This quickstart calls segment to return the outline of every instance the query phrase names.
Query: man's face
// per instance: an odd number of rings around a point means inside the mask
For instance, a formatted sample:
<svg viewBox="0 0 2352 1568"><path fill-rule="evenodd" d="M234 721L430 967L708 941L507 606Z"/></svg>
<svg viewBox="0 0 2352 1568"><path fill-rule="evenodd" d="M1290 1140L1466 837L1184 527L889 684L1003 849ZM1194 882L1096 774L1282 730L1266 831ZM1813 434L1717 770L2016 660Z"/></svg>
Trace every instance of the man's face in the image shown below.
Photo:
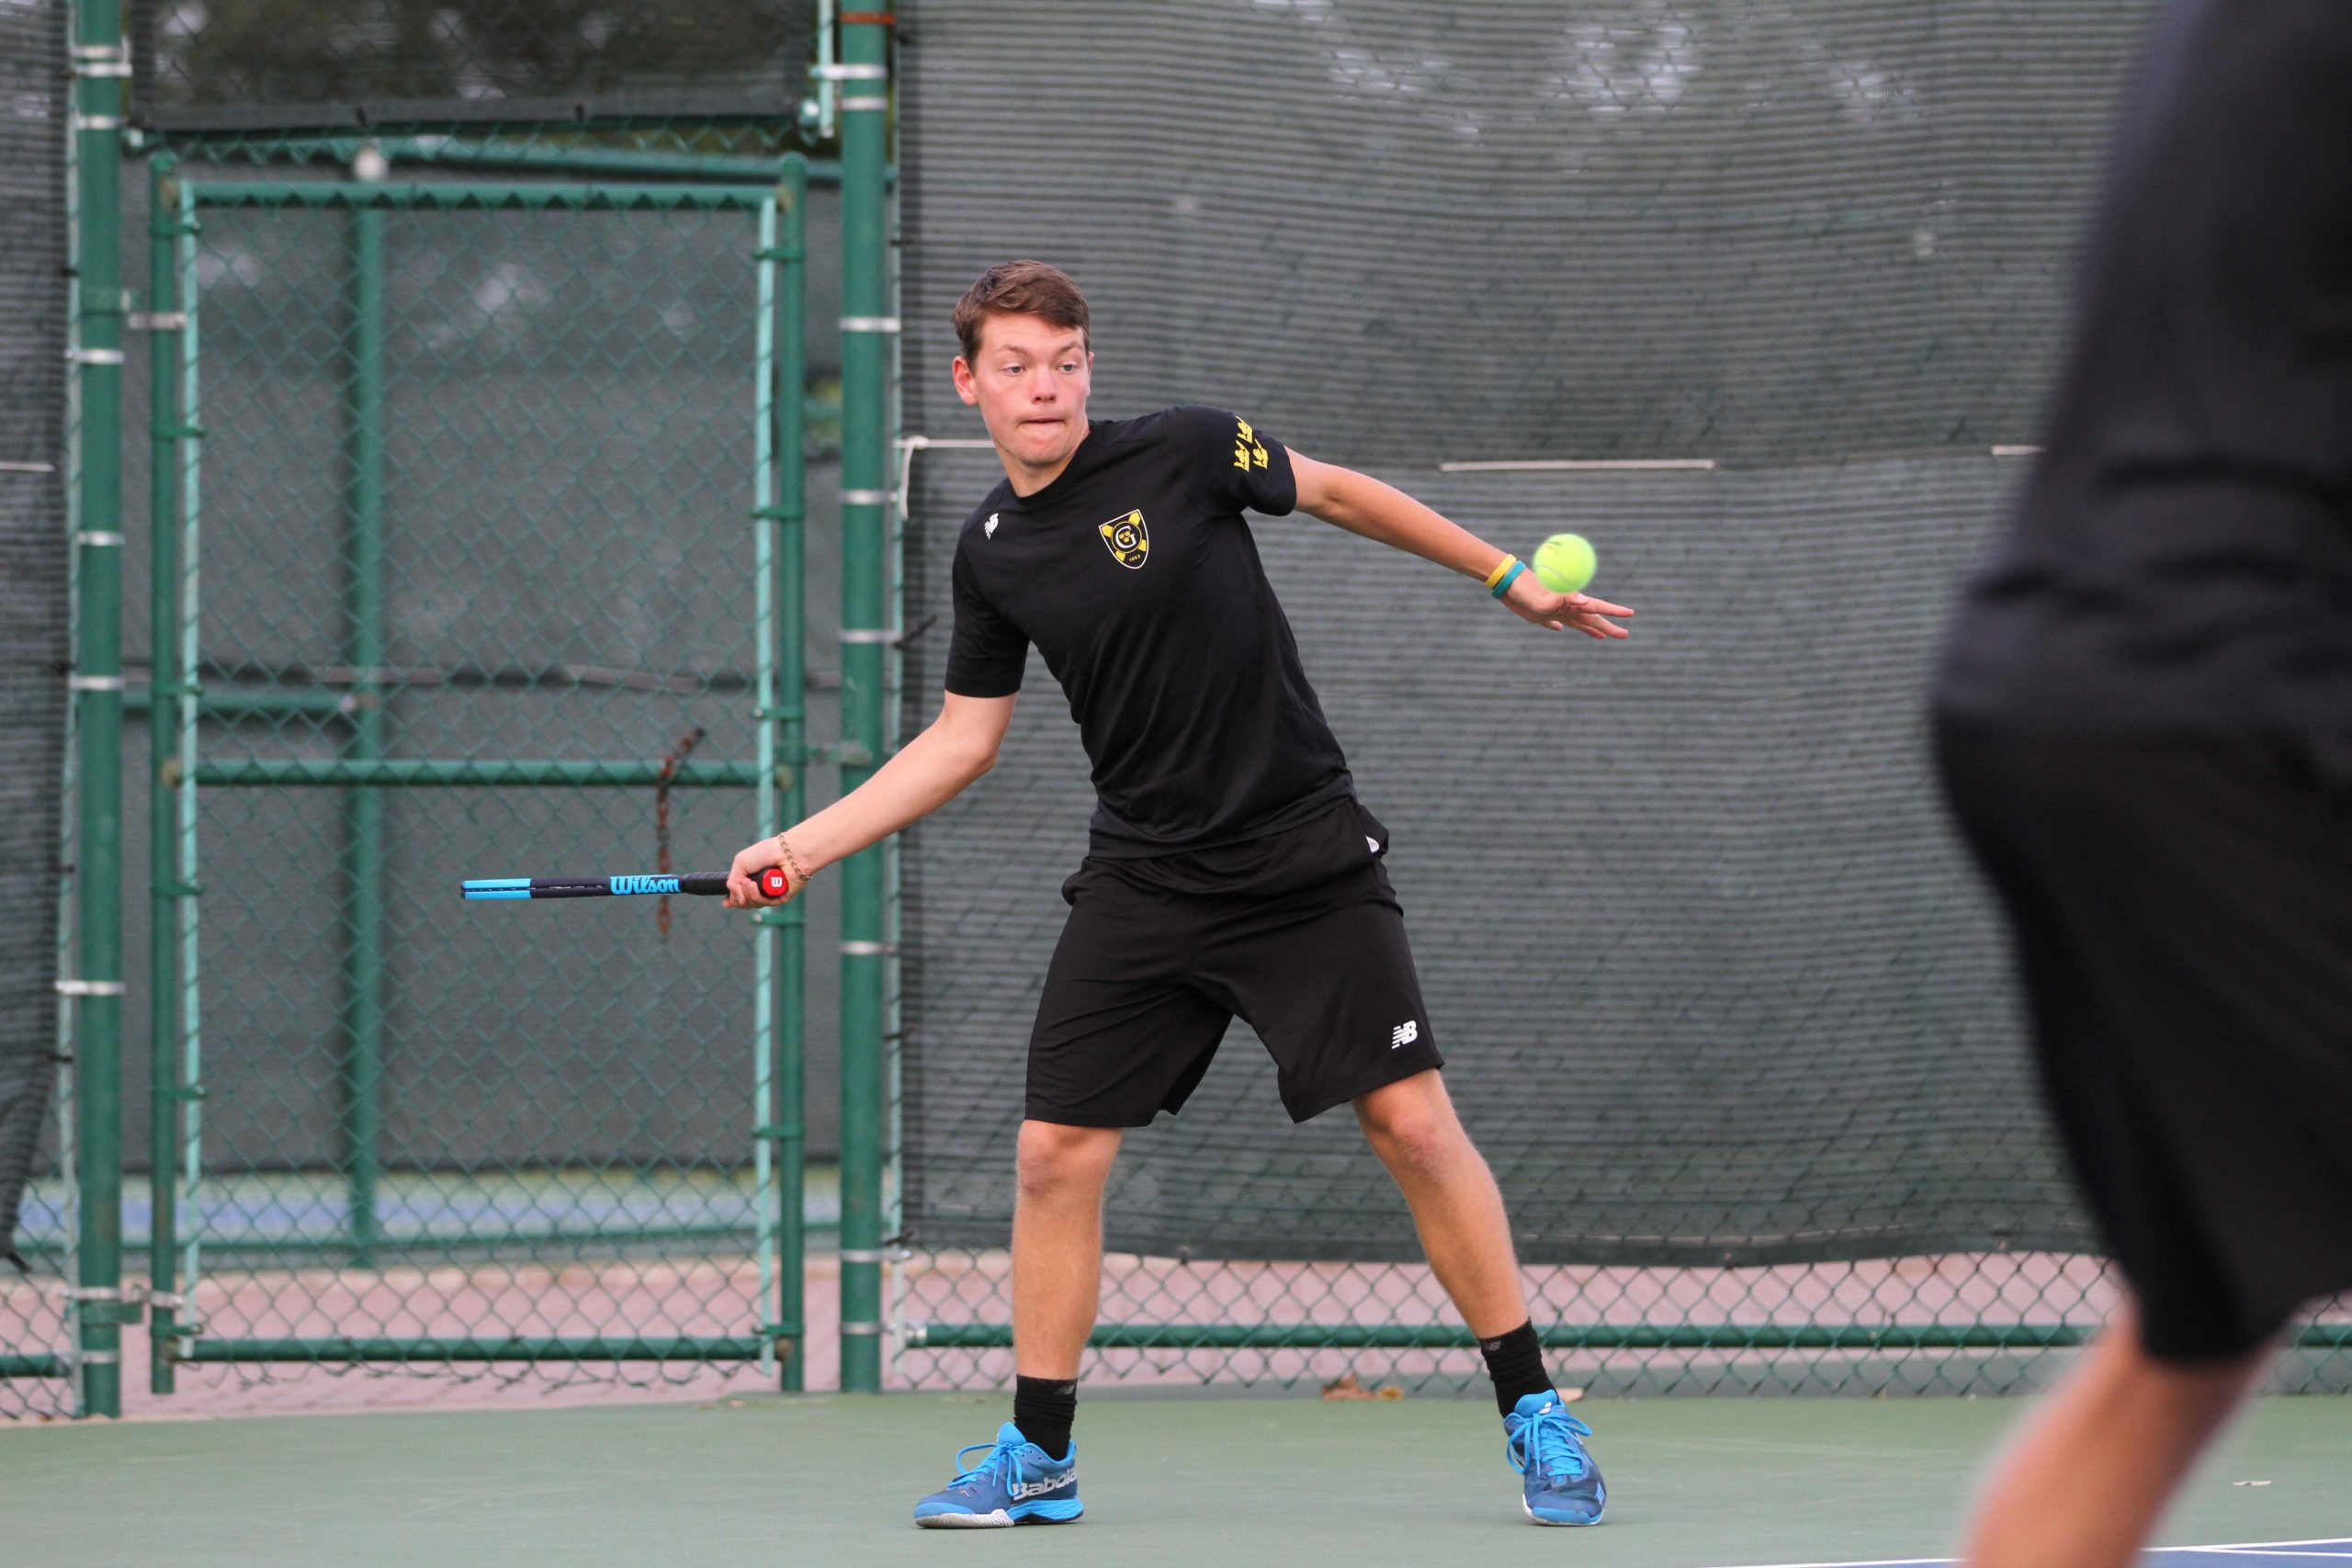
<svg viewBox="0 0 2352 1568"><path fill-rule="evenodd" d="M1091 361L1080 332L1030 316L998 314L982 319L978 355L971 360L959 355L953 366L956 387L964 402L978 408L994 444L1013 462L1031 469L1058 469L1086 434Z"/></svg>

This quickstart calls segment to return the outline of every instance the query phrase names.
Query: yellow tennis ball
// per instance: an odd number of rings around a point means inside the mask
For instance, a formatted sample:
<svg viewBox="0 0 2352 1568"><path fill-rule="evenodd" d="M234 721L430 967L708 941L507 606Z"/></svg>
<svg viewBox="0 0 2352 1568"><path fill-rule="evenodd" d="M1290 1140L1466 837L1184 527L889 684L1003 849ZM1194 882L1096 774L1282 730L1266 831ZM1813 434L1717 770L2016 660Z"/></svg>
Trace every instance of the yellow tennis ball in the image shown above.
<svg viewBox="0 0 2352 1568"><path fill-rule="evenodd" d="M1550 536L1538 547L1532 558L1532 568L1541 581L1555 592L1569 593L1582 591L1592 579L1597 569L1597 556L1591 544L1579 535L1565 533Z"/></svg>

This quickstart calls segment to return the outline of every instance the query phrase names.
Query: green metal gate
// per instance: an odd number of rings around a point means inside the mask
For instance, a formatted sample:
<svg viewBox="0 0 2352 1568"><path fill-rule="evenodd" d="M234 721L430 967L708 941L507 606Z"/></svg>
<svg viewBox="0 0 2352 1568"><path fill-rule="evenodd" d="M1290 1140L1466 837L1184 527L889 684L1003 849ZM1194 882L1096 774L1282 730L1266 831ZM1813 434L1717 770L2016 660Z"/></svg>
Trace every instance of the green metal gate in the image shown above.
<svg viewBox="0 0 2352 1568"><path fill-rule="evenodd" d="M463 875L719 869L739 844L800 815L806 739L801 615L804 162L792 157L776 186L210 181L154 164L153 875L153 1380L166 1392L181 1364L302 1362L382 1370L677 1381L720 1364L802 1379L802 911L792 907L744 923L643 897L550 906L459 903Z"/></svg>

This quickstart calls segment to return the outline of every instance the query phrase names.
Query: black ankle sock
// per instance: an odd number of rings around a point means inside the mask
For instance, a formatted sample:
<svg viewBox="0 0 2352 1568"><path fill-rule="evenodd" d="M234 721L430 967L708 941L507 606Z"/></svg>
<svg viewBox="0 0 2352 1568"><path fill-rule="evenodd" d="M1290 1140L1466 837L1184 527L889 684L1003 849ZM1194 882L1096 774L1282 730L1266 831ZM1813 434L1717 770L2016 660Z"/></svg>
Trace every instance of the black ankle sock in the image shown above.
<svg viewBox="0 0 2352 1568"><path fill-rule="evenodd" d="M1012 1421L1026 1439L1043 1449L1049 1458L1059 1460L1069 1454L1077 1400L1077 1382L1017 1376Z"/></svg>
<svg viewBox="0 0 2352 1568"><path fill-rule="evenodd" d="M1480 1340L1480 1348L1494 1385L1498 1410L1506 1416L1512 1412L1520 1399L1528 1393L1548 1392L1555 1387L1544 1368L1539 1339L1530 1322L1524 1324L1502 1336Z"/></svg>

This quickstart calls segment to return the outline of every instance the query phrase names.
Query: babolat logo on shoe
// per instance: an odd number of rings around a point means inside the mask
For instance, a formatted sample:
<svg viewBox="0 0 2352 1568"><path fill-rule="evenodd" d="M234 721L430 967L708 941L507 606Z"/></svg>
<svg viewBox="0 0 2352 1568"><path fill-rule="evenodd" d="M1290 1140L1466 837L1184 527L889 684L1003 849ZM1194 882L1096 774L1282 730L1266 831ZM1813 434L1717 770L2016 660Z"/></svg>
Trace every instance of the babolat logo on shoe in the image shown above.
<svg viewBox="0 0 2352 1568"><path fill-rule="evenodd" d="M1074 1485L1076 1477L1074 1468L1053 1479L1017 1483L1012 1489L1012 1495L1016 1499L1041 1496Z"/></svg>
<svg viewBox="0 0 2352 1568"><path fill-rule="evenodd" d="M609 881L611 893L616 896L675 894L680 892L680 879L674 875L623 875L611 877Z"/></svg>

